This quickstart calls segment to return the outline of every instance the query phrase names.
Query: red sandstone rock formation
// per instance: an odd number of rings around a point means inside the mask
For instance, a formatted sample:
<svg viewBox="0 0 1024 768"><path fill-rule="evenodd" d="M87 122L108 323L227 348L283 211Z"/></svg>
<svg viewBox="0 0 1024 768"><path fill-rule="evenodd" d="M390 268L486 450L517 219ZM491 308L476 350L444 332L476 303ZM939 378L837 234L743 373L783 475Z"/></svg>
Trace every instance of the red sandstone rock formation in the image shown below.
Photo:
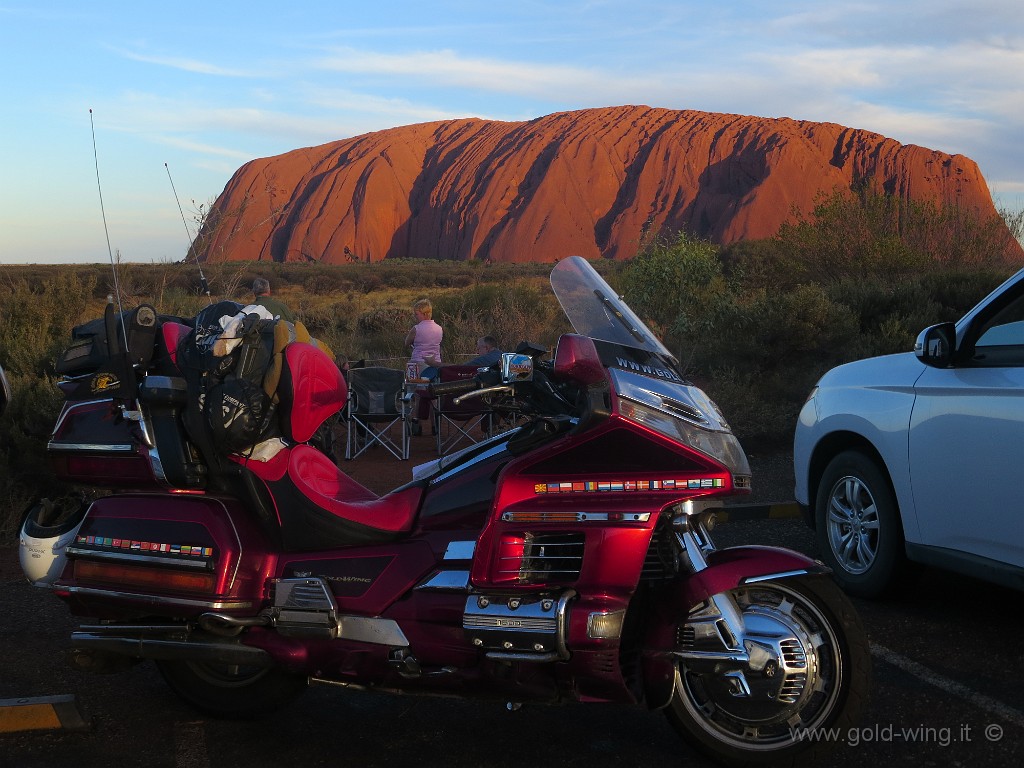
<svg viewBox="0 0 1024 768"><path fill-rule="evenodd" d="M966 207L986 217L997 215L986 184L973 160L896 142L874 133L826 123L626 106L559 113L522 123L464 119L399 127L249 162L238 170L212 208L199 257L208 260L316 260L333 263L401 257L435 259L490 259L498 261L549 261L576 253L588 258L630 258L645 231L684 231L722 244L774 235L795 208L810 212L818 195L866 178L905 198Z"/></svg>

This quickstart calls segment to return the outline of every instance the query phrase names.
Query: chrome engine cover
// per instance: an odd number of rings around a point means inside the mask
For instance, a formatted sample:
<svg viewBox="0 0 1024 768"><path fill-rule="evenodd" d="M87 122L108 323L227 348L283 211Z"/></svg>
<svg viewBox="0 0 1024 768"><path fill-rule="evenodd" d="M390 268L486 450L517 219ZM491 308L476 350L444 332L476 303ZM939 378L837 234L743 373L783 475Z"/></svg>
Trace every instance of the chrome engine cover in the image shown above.
<svg viewBox="0 0 1024 768"><path fill-rule="evenodd" d="M473 595L467 599L463 620L463 627L467 638L473 645L486 651L489 658L545 661L569 658L566 643L568 620L567 603L575 593L570 591L559 595Z"/></svg>

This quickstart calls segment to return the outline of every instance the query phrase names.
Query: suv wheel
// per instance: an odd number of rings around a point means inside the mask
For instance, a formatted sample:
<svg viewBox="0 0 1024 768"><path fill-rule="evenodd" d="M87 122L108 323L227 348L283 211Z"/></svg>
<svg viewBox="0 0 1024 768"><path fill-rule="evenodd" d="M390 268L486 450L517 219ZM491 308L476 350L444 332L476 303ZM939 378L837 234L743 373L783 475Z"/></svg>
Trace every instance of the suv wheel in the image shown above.
<svg viewBox="0 0 1024 768"><path fill-rule="evenodd" d="M846 451L836 456L828 465L819 484L815 507L817 544L824 561L832 568L835 581L848 593L863 597L878 597L891 586L904 560L904 543L900 518L894 496L887 476L872 459L857 451Z"/></svg>

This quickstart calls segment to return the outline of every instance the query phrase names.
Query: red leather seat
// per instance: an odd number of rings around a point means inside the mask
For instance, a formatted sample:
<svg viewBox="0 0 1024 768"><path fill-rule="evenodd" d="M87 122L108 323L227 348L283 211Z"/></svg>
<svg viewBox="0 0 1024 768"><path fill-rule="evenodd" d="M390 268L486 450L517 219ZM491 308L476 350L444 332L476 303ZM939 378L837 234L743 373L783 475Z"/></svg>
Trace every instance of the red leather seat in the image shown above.
<svg viewBox="0 0 1024 768"><path fill-rule="evenodd" d="M232 456L233 460L247 467L265 482L273 498L281 526L282 538L286 548L292 550L320 549L335 546L393 540L412 530L424 491L423 485L410 485L396 492L380 496L363 486L343 472L326 456L308 445L298 445L283 450L269 462L247 461L241 456Z"/></svg>

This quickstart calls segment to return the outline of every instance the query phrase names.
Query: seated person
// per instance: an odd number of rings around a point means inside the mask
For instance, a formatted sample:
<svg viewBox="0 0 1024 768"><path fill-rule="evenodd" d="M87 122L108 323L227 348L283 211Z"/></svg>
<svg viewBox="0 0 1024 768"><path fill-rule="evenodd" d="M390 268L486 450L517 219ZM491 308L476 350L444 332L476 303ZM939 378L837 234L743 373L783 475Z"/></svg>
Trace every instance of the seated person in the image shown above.
<svg viewBox="0 0 1024 768"><path fill-rule="evenodd" d="M500 361L502 352L498 347L496 339L492 336L486 335L478 339L476 345L477 356L464 363L458 363L456 365L478 367L489 367ZM444 364L432 357L428 357L424 360L430 366L421 372L422 378L433 380L437 378L439 368L449 364Z"/></svg>

